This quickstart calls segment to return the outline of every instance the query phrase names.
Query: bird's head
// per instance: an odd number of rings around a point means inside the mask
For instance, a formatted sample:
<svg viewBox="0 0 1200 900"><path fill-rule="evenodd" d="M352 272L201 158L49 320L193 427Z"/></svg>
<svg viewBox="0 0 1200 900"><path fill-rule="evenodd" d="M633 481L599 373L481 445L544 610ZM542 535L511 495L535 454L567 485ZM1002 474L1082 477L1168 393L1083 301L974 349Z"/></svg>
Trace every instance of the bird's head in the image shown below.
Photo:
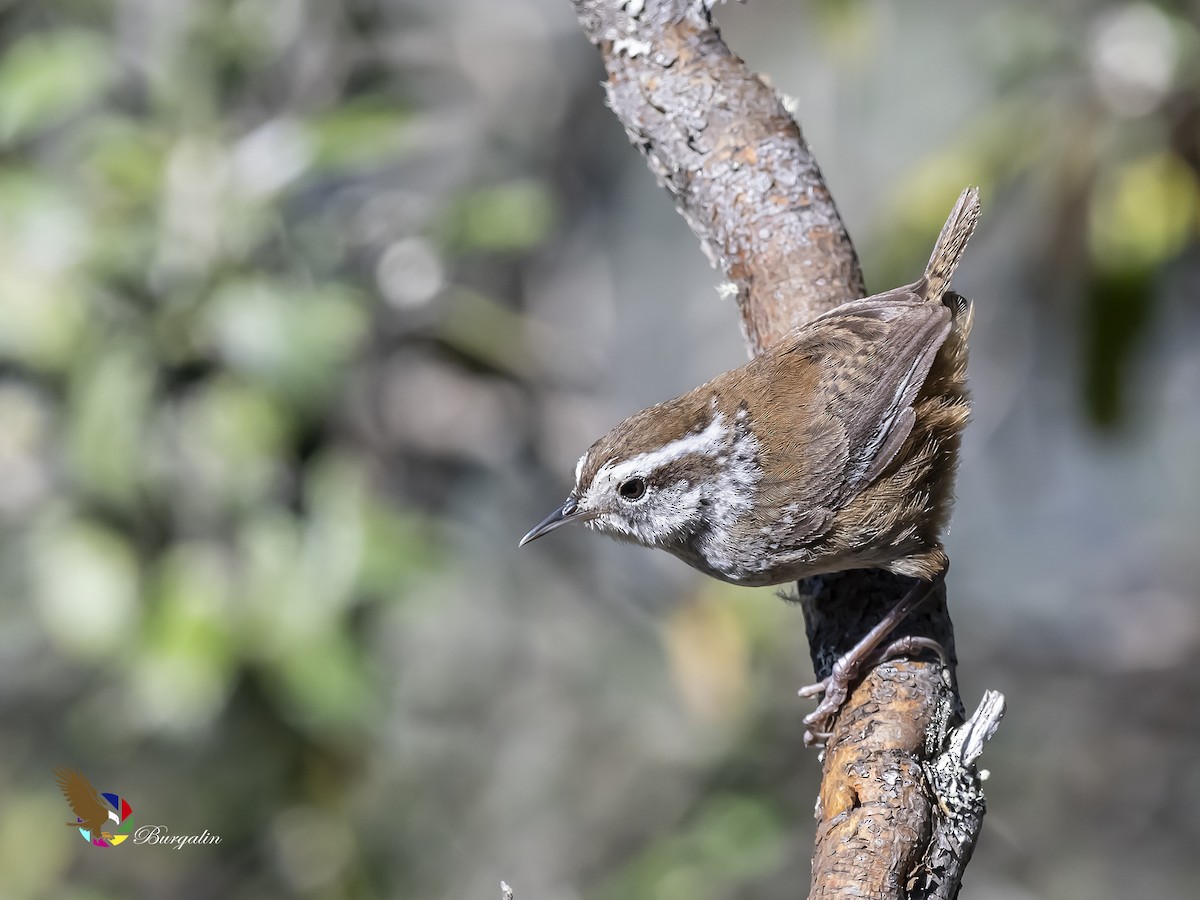
<svg viewBox="0 0 1200 900"><path fill-rule="evenodd" d="M582 522L602 533L649 547L676 548L719 520L741 512L758 477L757 450L753 436L716 410L716 404L687 397L649 408L626 419L601 438L581 457L576 467L575 484L566 501L522 538L521 546L570 522Z"/></svg>

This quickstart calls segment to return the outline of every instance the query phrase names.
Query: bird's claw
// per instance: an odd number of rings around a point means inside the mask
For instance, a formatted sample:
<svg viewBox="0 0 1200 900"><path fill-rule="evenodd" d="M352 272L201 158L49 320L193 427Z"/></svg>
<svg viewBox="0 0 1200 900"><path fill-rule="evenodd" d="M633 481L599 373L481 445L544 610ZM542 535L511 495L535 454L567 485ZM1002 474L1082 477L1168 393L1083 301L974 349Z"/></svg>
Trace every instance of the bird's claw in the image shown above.
<svg viewBox="0 0 1200 900"><path fill-rule="evenodd" d="M807 727L818 727L825 732L832 725L832 721L843 705L848 695L848 686L836 684L827 689L821 701L813 711L804 717L803 722Z"/></svg>
<svg viewBox="0 0 1200 900"><path fill-rule="evenodd" d="M805 698L824 695L815 709L801 720L808 728L804 736L805 746L812 746L819 743L824 746L832 736L833 722L849 695L850 689L863 667L850 653L836 661L828 678L798 689L798 695ZM866 665L870 667L899 658L911 656L923 651L933 652L937 654L943 666L948 665L948 654L939 643L929 638L914 636L908 636L897 640L867 658Z"/></svg>
<svg viewBox="0 0 1200 900"><path fill-rule="evenodd" d="M802 697L813 697L823 693L821 701L813 711L804 717L803 723L809 727L805 734L805 744L810 747L819 742L823 745L831 738L833 721L848 697L851 684L858 674L859 665L844 657L835 662L830 675L821 681L801 688L797 693Z"/></svg>
<svg viewBox="0 0 1200 900"><path fill-rule="evenodd" d="M828 680L827 678L818 682L801 687L797 692L798 696L804 698L815 697L825 692Z"/></svg>
<svg viewBox="0 0 1200 900"><path fill-rule="evenodd" d="M832 732L814 731L808 728L804 734L804 743L806 747L818 746L822 748L826 747L833 736Z"/></svg>

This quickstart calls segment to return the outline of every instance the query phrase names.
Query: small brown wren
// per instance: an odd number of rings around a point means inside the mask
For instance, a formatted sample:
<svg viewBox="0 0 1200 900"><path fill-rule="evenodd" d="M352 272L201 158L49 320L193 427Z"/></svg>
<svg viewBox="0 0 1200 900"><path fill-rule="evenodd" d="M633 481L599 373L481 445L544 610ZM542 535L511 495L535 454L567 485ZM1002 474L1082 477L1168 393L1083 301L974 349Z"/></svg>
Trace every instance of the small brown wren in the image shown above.
<svg viewBox="0 0 1200 900"><path fill-rule="evenodd" d="M577 463L574 487L563 505L521 538L521 546L563 525L576 521L614 537L666 550L696 568L723 581L749 586L772 585L839 570L876 567L924 579L934 579L947 565L940 537L948 517L960 438L970 407L965 381L971 306L947 286L979 218L978 191L964 190L944 226L922 278L913 284L844 304L794 330L746 364L678 397L632 415L591 446Z"/></svg>
<svg viewBox="0 0 1200 900"><path fill-rule="evenodd" d="M948 518L961 433L971 411L966 385L967 341L972 319L971 304L947 288L981 212L976 188L963 191L939 235L923 276L910 285L842 305L797 328L745 364L685 394L632 415L591 446L576 465L575 484L566 501L522 538L521 546L570 522L581 522L613 537L663 549L716 579L747 586L771 585L848 569L877 567L921 579L894 608L835 663L829 678L800 690L802 696L824 693L821 703L806 718L806 743L825 741L852 682L866 663L922 650L944 651L929 639L909 637L880 650L891 631L928 596L949 565L940 539Z"/></svg>

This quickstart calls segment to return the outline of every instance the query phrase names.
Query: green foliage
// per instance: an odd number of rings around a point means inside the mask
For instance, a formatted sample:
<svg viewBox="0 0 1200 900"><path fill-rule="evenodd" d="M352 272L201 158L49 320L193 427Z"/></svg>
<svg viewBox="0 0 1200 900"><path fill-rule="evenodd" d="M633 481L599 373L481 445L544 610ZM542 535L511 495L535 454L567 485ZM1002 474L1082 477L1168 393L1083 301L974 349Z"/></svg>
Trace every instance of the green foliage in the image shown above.
<svg viewBox="0 0 1200 900"><path fill-rule="evenodd" d="M0 144L9 144L34 135L46 127L59 124L101 98L116 80L116 69L107 42L97 35L85 31L70 28L48 33L35 33L25 36L8 49L0 61Z"/></svg>
<svg viewBox="0 0 1200 900"><path fill-rule="evenodd" d="M319 200L406 158L411 116L387 93L336 84L318 100L292 104L277 90L282 72L279 7L255 3L177 4L147 12L156 23L139 32L129 6L61 2L9 22L0 74L0 408L6 431L0 461L8 479L0 525L16 537L0 561L0 582L24 596L13 629L38 636L22 652L50 649L56 705L84 689L70 716L75 734L105 734L122 745L205 743L207 772L247 763L277 769L298 746L332 746L370 733L379 708L380 674L369 660L362 621L374 607L405 604L414 586L441 564L433 517L397 506L379 490L380 471L366 446L350 438L344 413L378 307L372 284L355 270L377 247L351 246L351 210ZM53 889L72 844L41 839L8 879L21 896L66 895L68 888ZM54 838L67 838L52 780L6 807L17 811L49 805ZM57 746L53 761L75 759L82 769L101 765L106 745L96 737L90 746ZM262 704L248 731L237 731L250 694ZM0 818L7 852L18 846L7 811ZM224 823L216 817L198 823L220 832Z"/></svg>
<svg viewBox="0 0 1200 900"><path fill-rule="evenodd" d="M314 165L321 169L339 171L393 163L403 152L408 118L392 104L379 99L347 105L313 117L306 125L305 132L311 144L311 151Z"/></svg>
<svg viewBox="0 0 1200 900"><path fill-rule="evenodd" d="M478 189L462 197L449 211L444 228L447 243L460 250L511 251L526 249L541 242L553 225L553 203L545 187L534 181L520 181Z"/></svg>
<svg viewBox="0 0 1200 900"><path fill-rule="evenodd" d="M596 895L599 900L715 900L730 895L734 886L770 872L785 859L784 828L767 803L759 797L719 794L710 797L688 823L684 823L677 833L655 844L635 860Z"/></svg>

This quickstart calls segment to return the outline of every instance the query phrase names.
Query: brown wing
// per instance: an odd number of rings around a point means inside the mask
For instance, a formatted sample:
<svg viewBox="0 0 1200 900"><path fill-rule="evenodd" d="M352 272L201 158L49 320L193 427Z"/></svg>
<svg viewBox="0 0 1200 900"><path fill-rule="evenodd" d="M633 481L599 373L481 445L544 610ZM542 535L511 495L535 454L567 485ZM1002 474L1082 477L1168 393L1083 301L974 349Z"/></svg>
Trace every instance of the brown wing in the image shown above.
<svg viewBox="0 0 1200 900"><path fill-rule="evenodd" d="M913 404L952 325L950 310L943 303L926 301L904 288L844 305L814 321L808 351L823 355L822 384L829 414L845 423L848 448L846 497L875 479L893 459L911 432L915 419Z"/></svg>
<svg viewBox="0 0 1200 900"><path fill-rule="evenodd" d="M55 773L57 782L74 814L82 821L82 826L94 831L108 821L108 810L86 776L76 770L58 769Z"/></svg>
<svg viewBox="0 0 1200 900"><path fill-rule="evenodd" d="M811 322L767 353L776 357L759 368L758 377L771 377L773 383L752 395L768 399L751 414L771 432L772 459L765 459L759 501L765 508L778 508L784 516L792 505L796 539L820 533L847 499L879 475L896 456L916 421L912 405L951 326L951 312L942 304L923 300L906 287L878 296L848 303Z"/></svg>

